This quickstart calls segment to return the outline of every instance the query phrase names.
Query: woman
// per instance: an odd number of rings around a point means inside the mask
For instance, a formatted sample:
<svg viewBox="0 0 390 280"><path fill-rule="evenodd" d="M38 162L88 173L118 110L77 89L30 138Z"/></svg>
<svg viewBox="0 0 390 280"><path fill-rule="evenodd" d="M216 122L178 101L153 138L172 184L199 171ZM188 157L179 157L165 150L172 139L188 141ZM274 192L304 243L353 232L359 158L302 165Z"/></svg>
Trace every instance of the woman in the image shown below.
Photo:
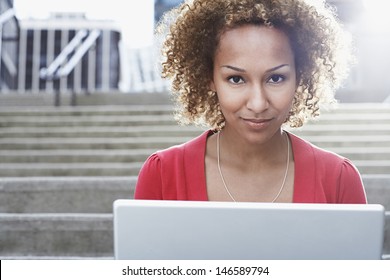
<svg viewBox="0 0 390 280"><path fill-rule="evenodd" d="M367 203L361 178L357 170L349 160L330 152L318 148L283 129L285 125L296 127L302 126L305 121L318 115L320 104L332 100L334 92L346 74L349 61L348 46L340 26L331 10L322 3L310 4L302 0L194 0L185 3L165 15L165 20L160 23L158 31L166 36L163 46L165 60L162 64L163 76L172 79L172 90L178 106L177 117L184 124L207 124L211 129L187 143L154 153L150 156L139 173L135 194L135 199L194 200L317 203Z"/></svg>

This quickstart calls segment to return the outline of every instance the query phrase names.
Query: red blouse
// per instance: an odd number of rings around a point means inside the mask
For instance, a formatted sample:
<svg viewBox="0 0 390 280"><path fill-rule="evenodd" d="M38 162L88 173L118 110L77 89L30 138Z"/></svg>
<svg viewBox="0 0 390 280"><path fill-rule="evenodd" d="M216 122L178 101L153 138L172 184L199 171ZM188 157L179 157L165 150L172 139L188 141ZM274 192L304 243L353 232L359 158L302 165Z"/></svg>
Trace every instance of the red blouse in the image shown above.
<svg viewBox="0 0 390 280"><path fill-rule="evenodd" d="M367 203L366 196L360 174L354 165L347 159L328 151L323 150L288 132L291 141L294 158L295 170L293 203ZM208 201L205 173L205 154L207 137L213 132L207 131L186 143L157 152L149 157L144 164L139 174L134 197L136 199L169 200L185 200Z"/></svg>

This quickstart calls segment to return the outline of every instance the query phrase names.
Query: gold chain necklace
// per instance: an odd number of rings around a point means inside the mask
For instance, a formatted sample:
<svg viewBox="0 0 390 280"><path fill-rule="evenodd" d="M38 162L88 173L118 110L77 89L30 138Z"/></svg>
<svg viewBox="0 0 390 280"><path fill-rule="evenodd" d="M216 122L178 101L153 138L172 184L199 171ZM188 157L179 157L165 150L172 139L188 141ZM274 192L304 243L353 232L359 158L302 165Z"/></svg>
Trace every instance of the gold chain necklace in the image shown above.
<svg viewBox="0 0 390 280"><path fill-rule="evenodd" d="M236 202L236 201L231 193L228 188L221 170L220 163L220 132L219 130L217 137L217 163L220 176L225 189L228 194L233 201ZM290 150L288 137L286 134L287 150L287 159L286 168L282 184L276 196L272 201L272 203L276 201L279 197L281 193L282 192L287 178L289 167L290 154Z"/></svg>

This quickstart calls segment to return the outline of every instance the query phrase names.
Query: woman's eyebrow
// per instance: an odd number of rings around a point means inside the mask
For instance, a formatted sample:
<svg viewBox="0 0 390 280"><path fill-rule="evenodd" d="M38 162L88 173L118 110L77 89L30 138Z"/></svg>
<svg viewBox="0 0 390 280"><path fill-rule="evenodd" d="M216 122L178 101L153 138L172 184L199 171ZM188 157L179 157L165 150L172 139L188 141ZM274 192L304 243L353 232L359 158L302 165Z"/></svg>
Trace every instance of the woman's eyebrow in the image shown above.
<svg viewBox="0 0 390 280"><path fill-rule="evenodd" d="M287 64L281 64L281 65L274 67L266 71L267 72L271 72L275 71L279 69L287 66L288 67L291 65Z"/></svg>
<svg viewBox="0 0 390 280"><path fill-rule="evenodd" d="M221 68L227 68L231 69L235 71L242 72L246 72L246 70L241 68L229 65L222 65ZM282 64L280 65L279 65L268 70L265 72L271 72L275 71L279 69L287 66L287 67L291 65L287 64Z"/></svg>
<svg viewBox="0 0 390 280"><path fill-rule="evenodd" d="M242 72L246 72L245 70L234 66L228 65L222 65L221 68L227 68L231 69L235 71Z"/></svg>

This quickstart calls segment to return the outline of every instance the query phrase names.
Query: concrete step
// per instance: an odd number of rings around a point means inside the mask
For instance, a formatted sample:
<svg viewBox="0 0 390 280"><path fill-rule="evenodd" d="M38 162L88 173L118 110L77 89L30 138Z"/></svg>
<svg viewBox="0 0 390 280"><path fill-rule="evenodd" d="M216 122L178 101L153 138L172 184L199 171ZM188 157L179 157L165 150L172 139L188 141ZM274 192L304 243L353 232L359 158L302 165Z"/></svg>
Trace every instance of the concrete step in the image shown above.
<svg viewBox="0 0 390 280"><path fill-rule="evenodd" d="M0 177L24 177L47 176L134 176L138 175L139 171L143 164L143 162L133 162L131 163L36 163L28 164L24 163L18 164L14 163L9 164L5 163L0 163Z"/></svg>
<svg viewBox="0 0 390 280"><path fill-rule="evenodd" d="M13 98L17 101L13 104L9 103L1 102L0 111L8 112L15 111L34 111L38 113L48 111L60 112L65 111L102 111L117 110L123 108L126 110L133 108L154 108L173 107L173 103L169 95L157 94L100 94L102 95L96 94L95 97L102 96L108 98L99 104L96 103L92 104L81 103L76 106L70 106L66 104L56 107L49 102L40 106L36 103L30 106L28 103L30 98L35 99L38 97L27 94L23 94L18 96L4 95L0 95L0 101L3 101L8 98ZM340 103L332 107L326 108L321 108L321 115L331 114L335 112L340 112L354 114L358 113L362 114L381 113L389 113L390 103ZM121 101L127 98L128 102L107 102L116 98L117 97L121 98ZM86 100L93 100L92 96L86 98ZM25 100L25 104L18 104L24 102L22 101Z"/></svg>
<svg viewBox="0 0 390 280"><path fill-rule="evenodd" d="M26 127L58 127L95 126L128 126L151 125L178 125L174 118L173 114L153 114L117 115L75 115L66 115L60 116L56 115L50 116L28 116L30 115L23 116L19 115L13 116L6 115L0 117L0 127L13 127L17 126ZM307 125L334 125L336 124L344 126L351 125L373 125L377 126L381 125L385 126L390 124L390 114L343 114L338 112L331 114L324 115L317 121L311 122Z"/></svg>
<svg viewBox="0 0 390 280"><path fill-rule="evenodd" d="M127 127L143 125L176 125L177 123L172 115L161 115L157 116L153 115L136 115L132 116L59 116L47 117L43 116L33 117L28 116L24 117L19 116L11 117L0 117L0 127L13 127L17 126L26 127L67 127L100 126L127 126Z"/></svg>
<svg viewBox="0 0 390 280"><path fill-rule="evenodd" d="M86 138L97 137L101 138L108 137L143 137L182 136L195 136L206 128L191 126L181 126L173 124L171 125L140 125L128 127L126 126L105 126L101 125L95 126L75 126L69 127L65 126L51 127L33 127L27 126L5 127L0 127L0 138L35 138L54 137L69 138ZM321 136L347 136L351 137L370 136L374 137L377 135L390 135L390 125L364 125L358 124L350 125L334 124L326 125L318 123L317 125L309 124L300 129L287 129L291 132L302 137Z"/></svg>
<svg viewBox="0 0 390 280"><path fill-rule="evenodd" d="M124 162L120 163L116 162L99 162L97 163L0 163L0 177L23 177L46 176L137 176L144 162ZM377 161L355 161L353 162L359 170L361 174L390 174L390 160Z"/></svg>
<svg viewBox="0 0 390 280"><path fill-rule="evenodd" d="M159 137L112 137L90 138L64 138L58 137L36 138L0 138L0 150L7 150L30 149L34 150L45 149L136 149L140 148L142 149L163 148L169 145L176 145L189 140L194 136L181 136L179 137L165 136ZM307 136L303 138L316 145L325 148L356 147L383 147L387 148L390 147L390 135L383 135L367 136L363 135L359 137L345 135L347 136ZM197 135L201 133L200 131Z"/></svg>
<svg viewBox="0 0 390 280"><path fill-rule="evenodd" d="M149 104L145 105L112 106L108 105L104 106L95 106L51 107L41 107L37 106L25 107L6 107L0 108L0 117L19 117L17 116L30 117L49 117L82 116L120 116L143 115L172 115L173 109L173 105L164 104L158 105Z"/></svg>
<svg viewBox="0 0 390 280"><path fill-rule="evenodd" d="M390 160L355 160L353 162L358 169L361 174L390 174Z"/></svg>
<svg viewBox="0 0 390 280"><path fill-rule="evenodd" d="M51 100L45 104L40 105L39 103L29 104L29 98L34 99L38 97L24 94L19 96L3 95L0 94L0 112L8 113L13 111L20 112L32 112L30 114L42 114L59 112L59 114L65 114L68 112L79 112L124 111L137 111L138 108L149 110L159 108L173 108L173 103L169 95L159 94L123 94L119 95L113 94L96 94L94 96L85 97L85 100L90 101L94 98L104 97L103 102L96 103L90 102L90 105L86 102L80 103L76 106L70 106L67 104L58 107L52 106ZM341 112L344 114L375 114L379 113L384 114L389 113L390 109L389 103L340 103L332 109L321 109L321 115L331 114L335 112ZM109 102L110 100L114 100L116 97L120 97L122 101L127 98L128 102ZM9 102L8 104L4 101L7 99L15 99L16 102Z"/></svg>
<svg viewBox="0 0 390 280"><path fill-rule="evenodd" d="M0 214L0 259L27 258L31 259L44 257L49 258L61 257L82 258L113 258L113 218L111 214ZM386 217L385 239L383 251L384 258L390 254L390 214L388 211Z"/></svg>
<svg viewBox="0 0 390 280"><path fill-rule="evenodd" d="M32 138L6 138L0 139L0 150L30 150L53 149L110 149L159 149L186 142L193 137L112 137L110 138Z"/></svg>
<svg viewBox="0 0 390 280"><path fill-rule="evenodd" d="M327 149L352 160L353 161L364 160L368 161L369 160L389 160L390 158L390 147L330 147Z"/></svg>
<svg viewBox="0 0 390 280"><path fill-rule="evenodd" d="M112 204L114 200L121 198L133 198L137 176L123 177L108 177L100 176L98 177L23 177L0 178L0 213L112 213Z"/></svg>
<svg viewBox="0 0 390 280"><path fill-rule="evenodd" d="M141 116L172 116L174 106L170 104L155 105L151 103L147 105L115 106L89 106L67 107L0 107L0 118L15 123L19 123L25 121L30 124L34 122L42 123L42 118L49 118L53 120L60 120L71 121L76 117L83 119L105 117L116 117L121 118ZM390 118L390 106L382 107L380 103L368 109L363 105L352 110L348 105L345 104L338 109L322 113L320 117L308 123L316 124L320 123L324 124L332 121L337 124L341 124L346 123L350 124L363 123L388 122Z"/></svg>
<svg viewBox="0 0 390 280"><path fill-rule="evenodd" d="M71 150L73 149L62 150L58 149L54 150L12 150L0 151L0 162L3 163L95 163L93 162L108 163L143 162L157 149L143 149L95 149ZM337 148L331 147L330 150L348 158L353 161L385 161L390 159L390 147L381 148L383 147L370 147L366 148L362 147L350 148Z"/></svg>
<svg viewBox="0 0 390 280"><path fill-rule="evenodd" d="M85 149L83 150L12 150L0 151L1 163L79 163L92 163L96 162L103 163L117 163L144 162L150 154L151 155L157 149L130 149L126 150L118 149L89 150Z"/></svg>
<svg viewBox="0 0 390 280"><path fill-rule="evenodd" d="M320 147L327 148L333 147L337 148L342 147L390 147L390 135L372 135L374 136L366 135L355 136L353 135L338 136L328 135L323 135L321 136L305 136L304 139Z"/></svg>
<svg viewBox="0 0 390 280"><path fill-rule="evenodd" d="M100 176L101 177L30 177L0 178L0 213L108 213L112 213L112 204L115 199L124 198L133 198L137 177L135 176L111 177ZM380 174L376 175L363 175L363 179L369 203L374 204L381 204L385 207L387 211L390 211L390 175Z"/></svg>
<svg viewBox="0 0 390 280"><path fill-rule="evenodd" d="M320 122L325 123L331 121L335 123L359 123L357 122L366 123L371 123L376 121L380 122L385 121L390 121L390 106L389 109L384 110L365 113L358 111L346 113L342 110L338 110L330 111L326 113L322 113L319 117L309 122L313 124Z"/></svg>
<svg viewBox="0 0 390 280"><path fill-rule="evenodd" d="M332 136L345 136L345 135L358 137L362 135L368 136L381 135L390 135L390 123L386 124L372 124L368 125L359 123L348 124L338 123L325 124L327 123L317 122L319 123L309 123L304 125L303 127L294 129L292 128L286 129L289 131L297 135L304 136L302 137L309 136L329 135Z"/></svg>
<svg viewBox="0 0 390 280"><path fill-rule="evenodd" d="M104 257L109 258L113 258L113 223L112 214L4 214L0 214L0 259L24 256L24 258L38 258L41 256L50 256L48 257L60 256L76 258L99 258Z"/></svg>
<svg viewBox="0 0 390 280"><path fill-rule="evenodd" d="M373 204L380 204L385 207L386 211L390 212L390 173L385 174L363 174L362 177L366 192L368 203Z"/></svg>
<svg viewBox="0 0 390 280"><path fill-rule="evenodd" d="M339 111L342 112L346 114L350 113L354 114L358 113L362 114L379 112L380 113L388 113L390 109L390 104L388 103L338 103L332 108L324 109L320 109L322 110L322 114L326 114L331 113L335 111Z"/></svg>
<svg viewBox="0 0 390 280"><path fill-rule="evenodd" d="M112 92L105 92L89 94L77 94L76 102L77 106L105 106L112 105L110 106L137 105L151 105L172 104L171 96L168 92L160 93L135 93L127 94L119 92ZM24 93L19 94L15 93L9 94L0 94L0 109L11 107L15 107L22 108L20 107L30 108L31 106L35 106L45 108L51 108L54 104L54 95L45 93L33 92ZM60 108L67 107L71 107L71 94L65 92L60 95L61 101Z"/></svg>
<svg viewBox="0 0 390 280"><path fill-rule="evenodd" d="M176 137L180 136L193 137L200 134L204 129L199 127L171 125L145 126L134 126L130 127L122 126L104 126L75 127L10 127L0 128L0 138L59 138L57 137L66 138L90 138L125 137L158 137L167 136Z"/></svg>

